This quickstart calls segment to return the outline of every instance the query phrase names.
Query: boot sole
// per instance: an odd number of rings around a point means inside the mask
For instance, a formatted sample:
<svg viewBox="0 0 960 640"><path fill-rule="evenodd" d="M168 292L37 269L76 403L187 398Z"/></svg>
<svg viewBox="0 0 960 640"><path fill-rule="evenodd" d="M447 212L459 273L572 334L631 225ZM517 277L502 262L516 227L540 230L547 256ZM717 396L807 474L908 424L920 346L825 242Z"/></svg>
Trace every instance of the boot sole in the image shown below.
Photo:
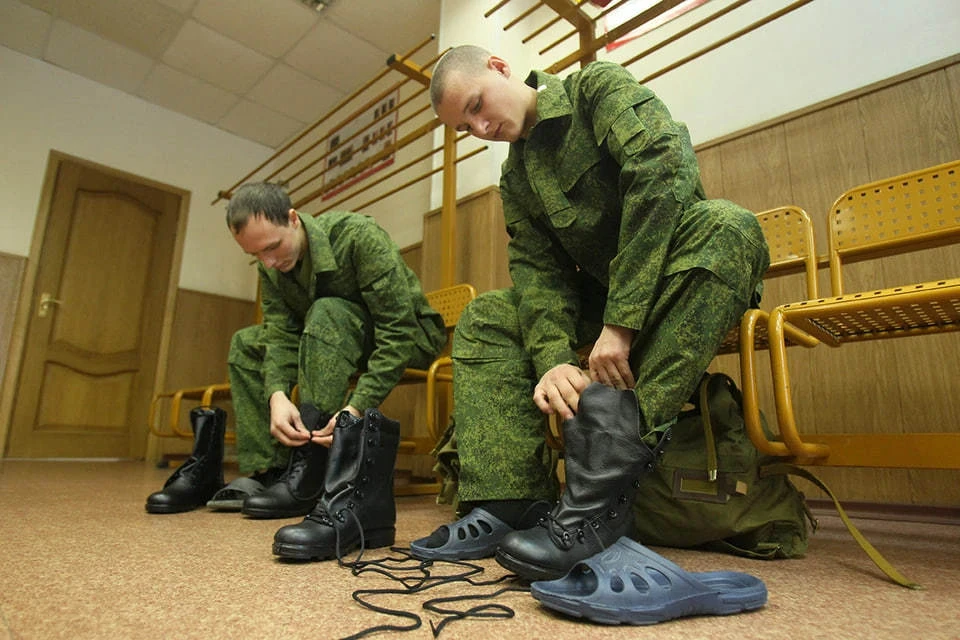
<svg viewBox="0 0 960 640"><path fill-rule="evenodd" d="M336 548L314 545L305 545L275 542L273 546L273 553L281 558L306 561L315 561L332 559L337 557ZM393 545L395 541L395 528L364 531L364 549L371 549L380 548ZM340 549L341 557L359 548L360 542L358 539Z"/></svg>
<svg viewBox="0 0 960 640"><path fill-rule="evenodd" d="M515 573L522 579L531 581L546 580L552 580L563 577L566 572L561 572L540 566L531 564L517 559L498 548L495 557L496 561L503 567Z"/></svg>
<svg viewBox="0 0 960 640"><path fill-rule="evenodd" d="M148 505L145 506L146 512L156 514L167 514L187 512L195 510L205 506L204 504L190 505Z"/></svg>
<svg viewBox="0 0 960 640"><path fill-rule="evenodd" d="M252 519L278 519L300 517L308 515L313 509L315 505L307 507L298 510L280 511L269 509L259 509L241 508L242 514Z"/></svg>

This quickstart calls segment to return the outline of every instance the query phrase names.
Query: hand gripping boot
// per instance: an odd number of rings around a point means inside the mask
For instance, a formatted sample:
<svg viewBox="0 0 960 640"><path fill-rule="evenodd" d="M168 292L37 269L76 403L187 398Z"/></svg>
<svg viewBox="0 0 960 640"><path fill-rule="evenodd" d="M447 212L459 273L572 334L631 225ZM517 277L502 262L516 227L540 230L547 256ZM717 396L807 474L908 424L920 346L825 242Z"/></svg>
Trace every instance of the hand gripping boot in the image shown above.
<svg viewBox="0 0 960 640"><path fill-rule="evenodd" d="M151 494L147 499L145 507L148 513L174 513L192 510L205 505L224 484L222 464L224 452L224 438L226 423L226 414L223 409L215 407L197 407L190 411L190 419L195 441L192 455L169 477L161 491Z"/></svg>
<svg viewBox="0 0 960 640"><path fill-rule="evenodd" d="M329 450L325 446L308 441L306 444L291 448L287 469L277 481L260 494L250 496L244 500L241 511L248 517L262 519L285 518L304 516L310 513L316 505L323 492ZM301 419L309 431L321 428L329 420L330 414L323 414L313 404L302 404L300 408Z"/></svg>
<svg viewBox="0 0 960 640"><path fill-rule="evenodd" d="M396 507L393 494L393 475L399 440L399 423L385 417L377 409L368 409L362 419L345 412L338 414L322 497L316 507L301 523L280 528L275 535L273 553L284 558L302 560L323 560L342 556L357 548L376 548L392 545L395 539Z"/></svg>
<svg viewBox="0 0 960 640"><path fill-rule="evenodd" d="M578 562L592 556L633 531L632 503L641 474L654 466L660 449L652 450L641 441L639 410L636 394L633 390L620 391L594 382L581 395L577 415L563 423L565 450L566 488L560 500L548 516L533 528L509 533L500 544L496 556L498 563L522 577L531 580L547 580L562 577Z"/></svg>

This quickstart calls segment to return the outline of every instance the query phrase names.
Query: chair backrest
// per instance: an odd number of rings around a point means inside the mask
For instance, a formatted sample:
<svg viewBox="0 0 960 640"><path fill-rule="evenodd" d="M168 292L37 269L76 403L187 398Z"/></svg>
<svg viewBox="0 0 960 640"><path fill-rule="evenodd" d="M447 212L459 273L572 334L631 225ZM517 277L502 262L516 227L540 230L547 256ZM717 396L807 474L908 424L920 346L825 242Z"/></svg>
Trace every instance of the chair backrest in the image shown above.
<svg viewBox="0 0 960 640"><path fill-rule="evenodd" d="M426 298L431 307L437 311L442 316L445 326L448 330L456 326L461 314L468 303L477 296L477 291L473 285L463 283L425 293Z"/></svg>
<svg viewBox="0 0 960 640"><path fill-rule="evenodd" d="M847 191L836 200L829 215L831 289L834 296L843 295L842 267L844 263L930 248L960 241L960 160L943 164L858 186Z"/></svg>
<svg viewBox="0 0 960 640"><path fill-rule="evenodd" d="M769 248L770 256L770 266L764 277L775 277L803 270L805 274L806 295L808 299L818 299L817 264L812 221L806 212L801 208L793 206L783 206L760 212L756 214Z"/></svg>

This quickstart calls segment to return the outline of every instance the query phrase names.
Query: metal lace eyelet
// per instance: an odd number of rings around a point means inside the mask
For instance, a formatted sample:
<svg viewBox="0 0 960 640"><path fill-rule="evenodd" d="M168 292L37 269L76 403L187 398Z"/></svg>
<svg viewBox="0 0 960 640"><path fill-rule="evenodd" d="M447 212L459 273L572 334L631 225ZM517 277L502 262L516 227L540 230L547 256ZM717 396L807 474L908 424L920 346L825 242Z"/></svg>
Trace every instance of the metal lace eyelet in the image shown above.
<svg viewBox="0 0 960 640"><path fill-rule="evenodd" d="M622 494L618 496L618 503L620 504L624 504L628 501L625 495Z"/></svg>
<svg viewBox="0 0 960 640"><path fill-rule="evenodd" d="M619 515L617 511L612 509L608 511L608 519L616 519Z"/></svg>

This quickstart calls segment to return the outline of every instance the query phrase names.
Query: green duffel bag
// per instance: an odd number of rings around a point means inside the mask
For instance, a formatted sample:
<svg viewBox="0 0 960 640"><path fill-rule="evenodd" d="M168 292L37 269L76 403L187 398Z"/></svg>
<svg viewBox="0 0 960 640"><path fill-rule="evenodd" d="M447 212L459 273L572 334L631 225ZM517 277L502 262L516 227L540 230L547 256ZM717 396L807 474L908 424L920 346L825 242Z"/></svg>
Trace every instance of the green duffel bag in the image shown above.
<svg viewBox="0 0 960 640"><path fill-rule="evenodd" d="M638 540L644 544L688 548L702 548L764 559L799 557L806 552L810 530L816 526L803 497L776 458L762 455L748 438L743 417L741 393L729 376L716 373L705 375L691 401L695 407L680 414L656 468L642 478L634 503Z"/></svg>

